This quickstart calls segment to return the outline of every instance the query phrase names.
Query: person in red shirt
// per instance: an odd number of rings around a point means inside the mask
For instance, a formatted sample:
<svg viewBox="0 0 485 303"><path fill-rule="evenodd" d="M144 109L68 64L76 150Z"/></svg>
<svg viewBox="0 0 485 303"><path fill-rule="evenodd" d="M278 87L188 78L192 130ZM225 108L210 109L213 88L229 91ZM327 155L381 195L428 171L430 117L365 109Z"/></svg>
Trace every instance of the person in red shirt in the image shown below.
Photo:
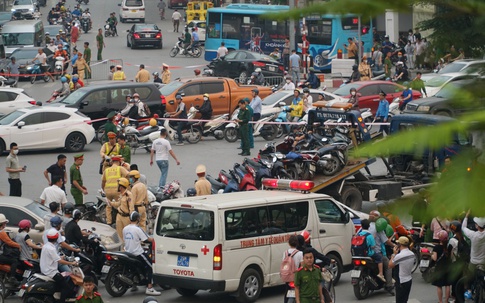
<svg viewBox="0 0 485 303"><path fill-rule="evenodd" d="M66 71L68 66L69 60L68 54L66 50L64 50L62 44L60 44L59 43L58 48L54 54L54 58L61 57L62 57L65 59L64 64L64 71Z"/></svg>

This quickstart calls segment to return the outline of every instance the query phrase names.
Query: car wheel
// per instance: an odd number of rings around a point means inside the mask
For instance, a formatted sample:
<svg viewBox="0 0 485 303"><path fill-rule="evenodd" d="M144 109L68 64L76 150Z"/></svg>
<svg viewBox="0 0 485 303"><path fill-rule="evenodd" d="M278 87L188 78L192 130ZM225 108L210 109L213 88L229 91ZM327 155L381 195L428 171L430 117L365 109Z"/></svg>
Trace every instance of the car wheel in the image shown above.
<svg viewBox="0 0 485 303"><path fill-rule="evenodd" d="M135 43L132 41L130 44L131 49L135 49L136 47Z"/></svg>
<svg viewBox="0 0 485 303"><path fill-rule="evenodd" d="M246 84L248 78L248 74L246 70L242 70L239 75L239 83L242 84Z"/></svg>
<svg viewBox="0 0 485 303"><path fill-rule="evenodd" d="M451 117L452 116L450 112L441 110L442 111L438 111L434 113L436 115L448 117Z"/></svg>
<svg viewBox="0 0 485 303"><path fill-rule="evenodd" d="M335 263L331 264L329 269L331 273L332 273L334 277L334 281L332 282L336 285L339 282L341 275L343 271L343 267L341 259L337 256L331 253L327 254L327 256L328 258L336 260L335 261Z"/></svg>
<svg viewBox="0 0 485 303"><path fill-rule="evenodd" d="M131 45L128 38L127 39L127 47L131 47Z"/></svg>
<svg viewBox="0 0 485 303"><path fill-rule="evenodd" d="M86 143L86 139L85 139L84 135L78 132L74 132L70 134L69 134L65 142L65 148L70 152L79 152L83 150Z"/></svg>
<svg viewBox="0 0 485 303"><path fill-rule="evenodd" d="M352 209L360 211L362 208L362 195L360 191L357 188L353 186L344 186L341 193L341 202Z"/></svg>
<svg viewBox="0 0 485 303"><path fill-rule="evenodd" d="M256 270L252 268L247 268L243 273L240 279L239 287L237 291L237 295L236 300L241 303L248 303L255 302L258 298L261 292L263 286L262 283L262 279L260 273Z"/></svg>

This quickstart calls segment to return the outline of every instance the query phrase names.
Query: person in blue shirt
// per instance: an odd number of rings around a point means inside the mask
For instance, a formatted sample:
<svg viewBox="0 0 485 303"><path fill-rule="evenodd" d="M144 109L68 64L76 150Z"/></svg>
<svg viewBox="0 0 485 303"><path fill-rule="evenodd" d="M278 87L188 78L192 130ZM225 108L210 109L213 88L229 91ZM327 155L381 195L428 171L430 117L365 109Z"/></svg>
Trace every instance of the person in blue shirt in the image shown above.
<svg viewBox="0 0 485 303"><path fill-rule="evenodd" d="M399 108L399 110L403 111L405 108L407 104L413 100L412 90L409 83L405 83L406 88L403 91L401 95L401 100Z"/></svg>
<svg viewBox="0 0 485 303"><path fill-rule="evenodd" d="M304 85L304 87L313 88L319 88L320 84L320 82L315 73L315 69L312 67L309 68L309 73L308 78Z"/></svg>
<svg viewBox="0 0 485 303"><path fill-rule="evenodd" d="M82 14L82 11L79 4L77 6L71 13L72 16L75 17L79 18Z"/></svg>
<svg viewBox="0 0 485 303"><path fill-rule="evenodd" d="M386 99L386 95L387 96L385 92L381 91L379 94L379 103L377 111L375 115L374 122L377 120L382 123L388 122L387 121L389 113L389 103ZM381 125L379 131L388 133L388 129L386 125Z"/></svg>
<svg viewBox="0 0 485 303"><path fill-rule="evenodd" d="M379 272L378 277L380 279L384 282L386 282L385 278L383 274L383 265L382 254L377 252L375 248L376 246L376 242L374 237L370 231L369 232L370 222L368 219L363 219L361 222L361 229L358 233L359 236L366 236L367 249L367 256L370 257L377 263Z"/></svg>
<svg viewBox="0 0 485 303"><path fill-rule="evenodd" d="M196 26L193 29L192 27L191 42L191 51L194 52L194 47L198 45L199 41L199 37Z"/></svg>

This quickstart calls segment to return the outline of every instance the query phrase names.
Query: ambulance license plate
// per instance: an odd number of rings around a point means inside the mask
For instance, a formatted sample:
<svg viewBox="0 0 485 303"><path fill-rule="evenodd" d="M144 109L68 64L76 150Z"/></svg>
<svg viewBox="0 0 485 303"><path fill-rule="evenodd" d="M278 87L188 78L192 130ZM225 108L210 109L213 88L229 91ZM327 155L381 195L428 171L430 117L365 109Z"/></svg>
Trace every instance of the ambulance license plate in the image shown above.
<svg viewBox="0 0 485 303"><path fill-rule="evenodd" d="M189 265L190 257L188 256L178 256L177 261L177 266L188 267L189 267Z"/></svg>

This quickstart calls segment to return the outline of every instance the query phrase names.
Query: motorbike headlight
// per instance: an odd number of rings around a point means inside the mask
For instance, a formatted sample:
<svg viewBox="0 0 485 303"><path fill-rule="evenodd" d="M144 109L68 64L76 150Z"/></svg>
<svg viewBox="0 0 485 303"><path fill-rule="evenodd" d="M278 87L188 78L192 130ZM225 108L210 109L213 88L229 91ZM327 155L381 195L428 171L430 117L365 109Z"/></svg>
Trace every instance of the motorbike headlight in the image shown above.
<svg viewBox="0 0 485 303"><path fill-rule="evenodd" d="M28 70L32 70L33 67L31 66L27 66L26 70L27 69Z"/></svg>
<svg viewBox="0 0 485 303"><path fill-rule="evenodd" d="M430 106L418 106L417 111L424 112L428 112L430 110Z"/></svg>

